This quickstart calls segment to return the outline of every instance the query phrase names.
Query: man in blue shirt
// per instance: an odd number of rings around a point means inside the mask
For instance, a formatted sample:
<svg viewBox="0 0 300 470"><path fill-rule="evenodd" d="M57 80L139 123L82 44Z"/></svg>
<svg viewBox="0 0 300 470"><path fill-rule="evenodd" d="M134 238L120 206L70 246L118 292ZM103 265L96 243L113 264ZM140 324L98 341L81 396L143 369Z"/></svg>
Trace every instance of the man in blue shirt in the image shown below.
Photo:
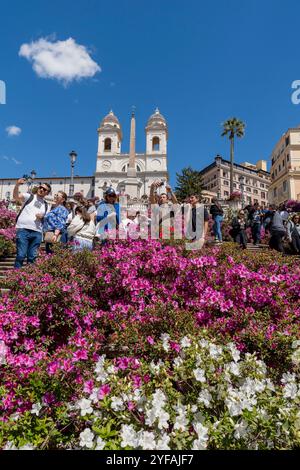
<svg viewBox="0 0 300 470"><path fill-rule="evenodd" d="M97 223L102 222L102 223L98 229L98 234L103 234L108 231L113 229L117 229L119 225L120 221L120 206L117 200L117 194L113 188L108 188L105 193L105 197L103 201L100 202L97 208L97 215L96 219Z"/></svg>

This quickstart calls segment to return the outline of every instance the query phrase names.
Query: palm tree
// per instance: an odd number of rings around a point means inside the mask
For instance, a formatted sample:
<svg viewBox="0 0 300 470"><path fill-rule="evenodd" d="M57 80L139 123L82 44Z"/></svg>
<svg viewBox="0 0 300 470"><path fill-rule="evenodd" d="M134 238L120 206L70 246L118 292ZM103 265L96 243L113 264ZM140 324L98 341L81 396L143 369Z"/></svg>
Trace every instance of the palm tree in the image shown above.
<svg viewBox="0 0 300 470"><path fill-rule="evenodd" d="M234 117L229 119L223 123L223 128L222 137L227 135L230 141L230 194L234 193L233 192L233 174L234 152L234 140L235 136L239 138L243 137L245 133L245 123Z"/></svg>

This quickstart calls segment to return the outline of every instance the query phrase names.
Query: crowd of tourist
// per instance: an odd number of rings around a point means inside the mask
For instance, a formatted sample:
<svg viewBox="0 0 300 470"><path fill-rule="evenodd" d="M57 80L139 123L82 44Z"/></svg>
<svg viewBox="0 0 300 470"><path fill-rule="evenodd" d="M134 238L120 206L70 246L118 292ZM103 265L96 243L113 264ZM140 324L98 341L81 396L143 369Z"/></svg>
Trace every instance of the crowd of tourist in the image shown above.
<svg viewBox="0 0 300 470"><path fill-rule="evenodd" d="M102 200L98 198L85 199L80 193L69 199L65 192L59 190L50 203L51 185L44 183L26 193L20 193L20 187L26 181L20 178L15 186L13 196L15 203L20 205L16 223L17 234L16 239L17 251L15 267L20 268L26 258L29 263L33 263L43 240L48 254L52 254L54 246L57 242L70 245L74 251L86 249L92 250L97 240L105 243L109 233L114 230L121 234L119 238L126 238L129 232L134 239L138 229L139 236L144 229L147 237L150 229L152 234L156 219L159 238L167 238L175 232L177 219L187 221L185 236L191 240L204 240L207 234L210 216L208 210L203 207L197 194L192 194L181 204L168 184L161 190L164 183L160 181L154 182L150 189L149 206L152 212L145 210L137 211L120 205L118 193L110 186L106 191ZM247 248L249 230L254 245L260 245L262 229L270 234L269 247L280 252L284 252L283 240L287 239L293 253L300 253L300 218L298 214L290 214L284 206L263 208L257 202L242 209L232 218L230 235L243 249ZM224 220L224 210L217 198L213 198L210 207L210 213L213 223L212 227L216 243L222 243L222 224Z"/></svg>

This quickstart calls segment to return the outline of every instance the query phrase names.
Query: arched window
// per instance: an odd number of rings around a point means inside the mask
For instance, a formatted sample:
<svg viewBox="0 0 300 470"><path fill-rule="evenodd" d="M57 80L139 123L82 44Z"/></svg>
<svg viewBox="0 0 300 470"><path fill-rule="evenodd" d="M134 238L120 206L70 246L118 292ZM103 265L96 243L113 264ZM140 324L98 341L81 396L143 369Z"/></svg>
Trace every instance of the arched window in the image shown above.
<svg viewBox="0 0 300 470"><path fill-rule="evenodd" d="M122 172L127 172L129 165L130 164L127 164L122 167ZM136 170L137 172L141 172L141 169L139 165L136 165Z"/></svg>
<svg viewBox="0 0 300 470"><path fill-rule="evenodd" d="M106 138L104 142L104 151L111 151L111 148L112 142L110 138Z"/></svg>
<svg viewBox="0 0 300 470"><path fill-rule="evenodd" d="M152 142L152 150L155 151L159 151L160 147L160 139L157 137L153 137Z"/></svg>

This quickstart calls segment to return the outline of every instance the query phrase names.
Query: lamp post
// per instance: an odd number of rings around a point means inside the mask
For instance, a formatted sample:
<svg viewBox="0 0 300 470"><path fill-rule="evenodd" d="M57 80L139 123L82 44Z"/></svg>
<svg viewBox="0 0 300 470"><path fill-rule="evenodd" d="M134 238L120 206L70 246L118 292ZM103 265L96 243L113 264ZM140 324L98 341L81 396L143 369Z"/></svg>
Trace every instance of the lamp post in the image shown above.
<svg viewBox="0 0 300 470"><path fill-rule="evenodd" d="M69 188L69 197L72 197L74 194L74 168L77 155L77 153L73 150L72 150L69 155L70 156L71 166L71 180Z"/></svg>
<svg viewBox="0 0 300 470"><path fill-rule="evenodd" d="M241 176L239 178L241 192L242 198L242 209L244 206L244 178L245 177Z"/></svg>

